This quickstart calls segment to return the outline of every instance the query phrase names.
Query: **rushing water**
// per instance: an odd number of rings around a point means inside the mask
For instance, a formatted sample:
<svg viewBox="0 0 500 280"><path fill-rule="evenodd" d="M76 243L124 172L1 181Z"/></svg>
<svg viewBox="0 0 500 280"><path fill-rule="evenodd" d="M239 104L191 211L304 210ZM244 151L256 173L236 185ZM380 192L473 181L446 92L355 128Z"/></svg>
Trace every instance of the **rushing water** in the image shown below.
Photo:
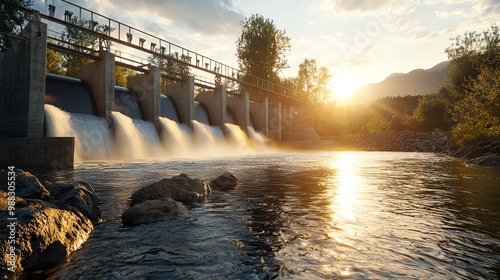
<svg viewBox="0 0 500 280"><path fill-rule="evenodd" d="M202 160L181 160L134 162L105 162L81 163L75 170L44 173L46 179L64 181L85 180L95 186L106 221L97 227L83 247L54 268L33 272L27 278L40 277L58 279L266 279L274 278L305 279L498 279L500 275L500 169L466 167L461 160L430 154L412 153L340 152L312 153L274 153L237 157L214 158ZM191 205L189 215L176 220L131 227L122 226L120 216L127 207L127 200L134 191L147 184L182 173L201 179L213 178L228 170L241 180L238 188L227 193L215 192L204 202Z"/></svg>

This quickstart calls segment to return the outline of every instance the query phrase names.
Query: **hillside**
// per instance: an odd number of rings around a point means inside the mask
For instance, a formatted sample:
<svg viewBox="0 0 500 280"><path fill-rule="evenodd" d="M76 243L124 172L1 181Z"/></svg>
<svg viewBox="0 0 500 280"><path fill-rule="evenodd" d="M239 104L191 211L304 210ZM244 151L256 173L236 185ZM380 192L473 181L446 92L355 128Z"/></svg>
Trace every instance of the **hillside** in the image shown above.
<svg viewBox="0 0 500 280"><path fill-rule="evenodd" d="M390 75L380 83L374 83L368 84L357 90L353 93L352 98L353 101L359 100L363 102L368 102L387 96L421 95L436 92L439 87L443 82L445 78L445 73L448 62L446 61L440 63L433 67L427 70L417 69L405 74L399 73L394 73Z"/></svg>

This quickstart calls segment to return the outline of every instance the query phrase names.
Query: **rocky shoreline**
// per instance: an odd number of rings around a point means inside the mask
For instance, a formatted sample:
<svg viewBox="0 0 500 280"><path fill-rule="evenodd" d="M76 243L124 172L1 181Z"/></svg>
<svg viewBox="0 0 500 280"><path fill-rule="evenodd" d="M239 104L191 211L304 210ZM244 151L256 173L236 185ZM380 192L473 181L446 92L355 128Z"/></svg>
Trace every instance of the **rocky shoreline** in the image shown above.
<svg viewBox="0 0 500 280"><path fill-rule="evenodd" d="M0 170L0 227L7 230L0 231L0 266L2 270L0 277L7 278L24 271L52 264L69 255L80 247L89 237L95 226L102 221L103 216L98 206L98 198L92 186L86 182L77 182L65 184L46 182L42 183L33 175L20 169L13 170ZM163 179L138 190L131 196L131 206L121 215L124 226L134 226L147 223L174 219L189 212L187 205L193 202L202 201L213 191L225 191L233 189L238 185L238 178L227 172L208 182L190 178L185 174Z"/></svg>
<svg viewBox="0 0 500 280"><path fill-rule="evenodd" d="M421 132L404 131L400 132L394 132L371 134L362 134L350 136L333 142L335 149L343 149L369 151L383 151L406 152L425 152L445 154L465 159L467 164L479 166L500 166L500 139L496 141L484 141L468 145L464 147L459 147L448 141L447 136L437 131L429 132Z"/></svg>

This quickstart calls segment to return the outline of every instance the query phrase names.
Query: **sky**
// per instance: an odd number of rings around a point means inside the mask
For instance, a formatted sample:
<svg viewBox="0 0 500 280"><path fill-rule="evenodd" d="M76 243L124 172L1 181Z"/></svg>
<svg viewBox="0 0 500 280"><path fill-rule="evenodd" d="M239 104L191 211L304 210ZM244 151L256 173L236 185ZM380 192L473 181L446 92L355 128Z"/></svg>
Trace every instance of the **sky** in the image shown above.
<svg viewBox="0 0 500 280"><path fill-rule="evenodd" d="M285 54L290 66L281 73L282 77L297 77L299 64L306 59L316 59L318 66L326 66L332 75L330 85L333 97L339 98L368 83L380 82L392 73L406 73L418 68L427 69L447 59L445 48L451 45L451 39L470 31L480 32L500 23L500 0L305 0L107 0L68 0L71 2L142 30L231 66L237 67L236 42L241 33L241 21L257 13L273 21L277 29L284 30L291 39L291 50ZM44 10L46 4L54 4L60 17L64 10L65 3L60 0L34 0L34 8Z"/></svg>

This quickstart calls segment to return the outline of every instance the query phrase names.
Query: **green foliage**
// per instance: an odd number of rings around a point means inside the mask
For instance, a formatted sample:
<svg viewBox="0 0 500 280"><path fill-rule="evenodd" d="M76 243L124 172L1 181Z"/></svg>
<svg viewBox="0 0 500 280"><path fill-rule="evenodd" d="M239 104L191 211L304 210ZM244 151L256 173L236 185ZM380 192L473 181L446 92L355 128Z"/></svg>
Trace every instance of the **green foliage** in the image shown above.
<svg viewBox="0 0 500 280"><path fill-rule="evenodd" d="M452 138L458 145L464 145L476 141L500 138L500 96L499 92L500 84L500 28L496 25L492 25L490 30L486 30L482 33L466 32L464 37L458 36L446 51L451 60L447 75L446 87L450 91L453 98L448 106L456 124L452 131Z"/></svg>
<svg viewBox="0 0 500 280"><path fill-rule="evenodd" d="M154 65L160 67L161 72L172 77L176 77L180 78L184 75L189 75L191 70L187 65L177 61L177 57L173 55L169 55L170 59L158 56L152 55L148 57L148 61ZM164 93L166 92L166 86L169 84L176 82L171 80L165 79L161 79L161 92Z"/></svg>
<svg viewBox="0 0 500 280"><path fill-rule="evenodd" d="M93 60L82 55L91 55L100 50L109 50L111 43L109 40L105 40L100 36L94 33L85 31L75 28L68 27L64 30L60 39L64 42L59 44L62 46L80 53L81 55L71 53L64 53L63 56L64 61L62 66L66 69L66 76L78 78L80 74L80 67L93 61ZM72 17L71 23L102 34L106 34L113 31L109 26L104 25L100 25L96 22L85 19L79 19L76 17Z"/></svg>
<svg viewBox="0 0 500 280"><path fill-rule="evenodd" d="M420 97L418 105L412 114L405 114L402 120L402 124L408 129L416 131L432 131L436 129L446 130L450 128L451 122L447 116L446 103L445 99L440 93L435 93L433 94L427 95Z"/></svg>
<svg viewBox="0 0 500 280"><path fill-rule="evenodd" d="M391 121L382 116L381 114L376 113L372 115L372 116L368 121L365 126L367 132L370 133L380 133L387 132L391 131Z"/></svg>
<svg viewBox="0 0 500 280"><path fill-rule="evenodd" d="M318 68L317 63L315 59L305 59L299 66L298 77L296 81L296 90L298 97L308 101L314 105L320 104L325 102L329 94L330 90L328 87L328 83L332 76L329 72L328 68L324 67Z"/></svg>
<svg viewBox="0 0 500 280"><path fill-rule="evenodd" d="M11 34L15 34L19 33L20 29L25 23L29 18L30 16L23 12L19 11L19 8L24 8L29 9L32 5L33 2L30 0L2 0L2 3L0 5L0 32ZM11 41L8 36L0 35L0 52L4 52L9 49L11 45Z"/></svg>
<svg viewBox="0 0 500 280"><path fill-rule="evenodd" d="M127 85L127 78L135 74L135 71L132 70L121 66L115 66L115 85L123 87L126 87Z"/></svg>
<svg viewBox="0 0 500 280"><path fill-rule="evenodd" d="M284 69L288 67L287 61L284 53L290 49L290 38L286 36L285 30L278 30L272 20L263 18L263 15L255 14L246 19L242 23L242 35L236 40L237 48L237 56L239 68L246 73L264 79L268 79L272 81L278 81L278 74Z"/></svg>
<svg viewBox="0 0 500 280"><path fill-rule="evenodd" d="M46 72L49 73L60 75L64 75L67 73L66 72L62 65L63 63L63 59L62 54L52 49L48 48L47 47L46 62Z"/></svg>

